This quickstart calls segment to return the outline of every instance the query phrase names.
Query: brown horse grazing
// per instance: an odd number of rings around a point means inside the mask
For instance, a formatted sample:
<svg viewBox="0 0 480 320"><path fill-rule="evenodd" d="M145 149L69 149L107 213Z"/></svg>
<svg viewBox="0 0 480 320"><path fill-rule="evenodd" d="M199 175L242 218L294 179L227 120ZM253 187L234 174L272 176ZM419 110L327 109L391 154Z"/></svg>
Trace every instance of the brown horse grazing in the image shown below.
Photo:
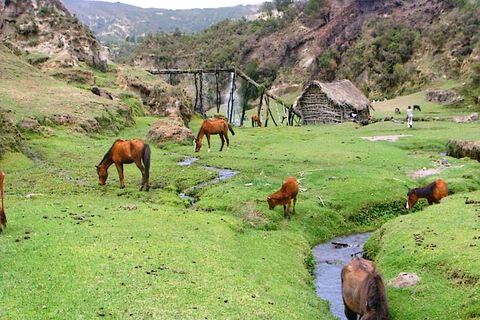
<svg viewBox="0 0 480 320"><path fill-rule="evenodd" d="M0 212L0 234L3 230L1 226L6 227L7 223L7 220L4 209L4 180L5 174L0 168L0 195L2 199L1 203Z"/></svg>
<svg viewBox="0 0 480 320"><path fill-rule="evenodd" d="M129 140L117 139L107 153L105 155L99 165L96 166L100 185L105 185L108 175L108 169L113 163L116 166L120 180L120 188L125 188L123 169L123 163L129 164L134 162L140 170L142 174L142 180L140 190L149 190L149 180L150 158L151 153L150 146L141 139L133 139Z"/></svg>
<svg viewBox="0 0 480 320"><path fill-rule="evenodd" d="M293 213L295 213L296 198L299 190L298 183L296 179L292 176L287 178L278 191L272 194L267 197L267 201L269 205L269 209L272 210L278 205L283 205L284 209L284 217L289 219L290 215L290 209L292 199L293 201Z"/></svg>
<svg viewBox="0 0 480 320"><path fill-rule="evenodd" d="M440 200L448 195L448 191L446 181L439 179L426 186L418 188L409 189L407 195L407 200L406 209L410 209L415 205L419 198L426 198L430 206L433 203L440 203Z"/></svg>
<svg viewBox="0 0 480 320"><path fill-rule="evenodd" d="M360 258L355 258L344 266L341 273L342 293L345 315L348 320L357 320L357 315L359 315L361 320L374 320L389 319L388 305L385 286L381 276L376 270L375 264L371 261Z"/></svg>
<svg viewBox="0 0 480 320"><path fill-rule="evenodd" d="M222 143L220 150L221 152L223 148L226 139L227 145L227 152L229 149L229 144L228 131L229 129L233 136L235 133L232 128L230 124L224 119L219 118L217 119L211 119L213 120L205 119L200 128L197 136L195 140L195 152L199 152L202 146L202 141L204 134L207 138L208 144L208 151L209 153L211 148L210 141L210 135L215 134L219 134Z"/></svg>
<svg viewBox="0 0 480 320"><path fill-rule="evenodd" d="M262 123L258 114L253 114L255 115L252 115L251 119L252 123L252 127L258 126L256 127L262 127Z"/></svg>

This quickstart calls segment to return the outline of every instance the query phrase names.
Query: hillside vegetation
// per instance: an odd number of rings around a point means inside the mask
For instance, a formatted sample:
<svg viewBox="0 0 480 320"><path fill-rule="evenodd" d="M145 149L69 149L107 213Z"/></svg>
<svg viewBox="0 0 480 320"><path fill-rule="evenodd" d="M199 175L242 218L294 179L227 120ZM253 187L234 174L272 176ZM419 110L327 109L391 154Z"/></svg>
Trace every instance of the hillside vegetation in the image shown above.
<svg viewBox="0 0 480 320"><path fill-rule="evenodd" d="M282 15L254 21L225 21L194 35L177 33L148 36L131 61L136 64L142 56L142 64L149 60L151 67L173 68L196 67L226 67L234 65L244 70L251 68L253 78L266 85L280 88L290 84L304 83L311 79L321 80L350 79L372 99L394 96L413 92L441 78L458 79L469 84L463 92L467 97L468 103L477 104L478 70L477 56L480 49L477 26L480 7L479 1L421 1L413 3L405 1L349 1L341 2L311 0L304 2L295 2L282 9ZM153 54L155 59L149 58Z"/></svg>
<svg viewBox="0 0 480 320"><path fill-rule="evenodd" d="M61 81L55 80L10 52L10 50L0 45L0 52L2 56L0 60L0 113L11 121L14 127L18 128L23 133L41 133L47 136L52 132L51 127L56 126L68 126L79 132L92 133L99 133L103 131L117 132L121 128L134 123L133 113L131 107L118 101L106 99L95 95L90 91L72 87Z"/></svg>
<svg viewBox="0 0 480 320"><path fill-rule="evenodd" d="M251 5L209 9L169 10L165 9L143 8L125 4L118 2L114 3L99 1L71 0L65 0L65 5L71 13L76 15L80 21L89 27L100 41L116 41L141 42L144 37L148 34L167 33L177 30L183 33L194 33L199 32L208 27L226 19L240 19L257 13L258 6Z"/></svg>

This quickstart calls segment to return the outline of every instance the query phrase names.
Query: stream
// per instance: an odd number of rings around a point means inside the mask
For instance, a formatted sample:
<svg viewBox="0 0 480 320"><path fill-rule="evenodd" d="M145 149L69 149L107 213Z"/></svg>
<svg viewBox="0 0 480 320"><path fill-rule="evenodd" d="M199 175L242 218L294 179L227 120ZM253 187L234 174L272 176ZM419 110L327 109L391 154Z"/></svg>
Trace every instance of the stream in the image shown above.
<svg viewBox="0 0 480 320"><path fill-rule="evenodd" d="M323 299L329 301L332 314L340 319L346 320L341 292L341 281L340 276L342 267L351 260L353 254L360 253L363 249L363 245L372 233L365 233L361 234L356 234L338 237L330 240L313 248L316 264L314 272L316 279L316 293ZM189 201L192 206L195 204L195 198L189 195L194 193L195 189L211 184L217 183L234 176L239 173L230 169L224 169L208 166L200 166L202 168L213 171L219 172L219 177L213 179L188 188L183 192L178 195L183 199ZM195 157L187 157L177 165L184 166L191 165L199 159Z"/></svg>
<svg viewBox="0 0 480 320"><path fill-rule="evenodd" d="M201 168L212 171L217 171L219 175L218 177L208 181L203 182L197 185L190 187L183 192L179 194L180 198L189 201L192 206L195 204L195 198L188 195L193 193L196 188L200 188L204 186L217 183L224 180L232 177L239 173L238 171L234 171L230 169L224 169L208 166L199 166ZM187 157L182 161L177 164L181 166L191 165L199 159L195 157Z"/></svg>
<svg viewBox="0 0 480 320"><path fill-rule="evenodd" d="M363 245L372 233L364 233L362 234L356 234L334 238L322 244L315 246L313 250L316 262L316 267L314 271L316 286L316 293L324 300L329 301L332 314L338 318L346 320L344 313L344 309L341 291L341 270L345 264L351 260L353 254L363 251ZM361 257L361 254L356 255Z"/></svg>

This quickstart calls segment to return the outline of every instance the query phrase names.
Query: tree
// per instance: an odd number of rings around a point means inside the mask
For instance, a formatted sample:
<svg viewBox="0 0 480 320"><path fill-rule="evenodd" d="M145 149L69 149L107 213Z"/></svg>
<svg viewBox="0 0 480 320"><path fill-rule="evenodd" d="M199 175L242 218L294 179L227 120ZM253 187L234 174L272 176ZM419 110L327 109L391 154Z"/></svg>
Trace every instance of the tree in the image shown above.
<svg viewBox="0 0 480 320"><path fill-rule="evenodd" d="M274 4L276 9L280 12L285 11L292 2L293 4L293 0L274 0Z"/></svg>

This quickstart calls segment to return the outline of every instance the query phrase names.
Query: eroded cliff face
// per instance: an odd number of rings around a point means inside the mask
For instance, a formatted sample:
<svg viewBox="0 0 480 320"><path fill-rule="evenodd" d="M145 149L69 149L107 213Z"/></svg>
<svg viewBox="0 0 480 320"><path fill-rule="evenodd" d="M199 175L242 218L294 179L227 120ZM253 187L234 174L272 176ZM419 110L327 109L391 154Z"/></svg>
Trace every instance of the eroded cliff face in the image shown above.
<svg viewBox="0 0 480 320"><path fill-rule="evenodd" d="M77 66L79 61L83 61L95 68L106 71L108 51L99 43L90 30L82 25L74 15L73 17L59 0L0 0L0 38L5 45L19 52L24 51L35 52L41 55L39 63L46 68L71 67Z"/></svg>

